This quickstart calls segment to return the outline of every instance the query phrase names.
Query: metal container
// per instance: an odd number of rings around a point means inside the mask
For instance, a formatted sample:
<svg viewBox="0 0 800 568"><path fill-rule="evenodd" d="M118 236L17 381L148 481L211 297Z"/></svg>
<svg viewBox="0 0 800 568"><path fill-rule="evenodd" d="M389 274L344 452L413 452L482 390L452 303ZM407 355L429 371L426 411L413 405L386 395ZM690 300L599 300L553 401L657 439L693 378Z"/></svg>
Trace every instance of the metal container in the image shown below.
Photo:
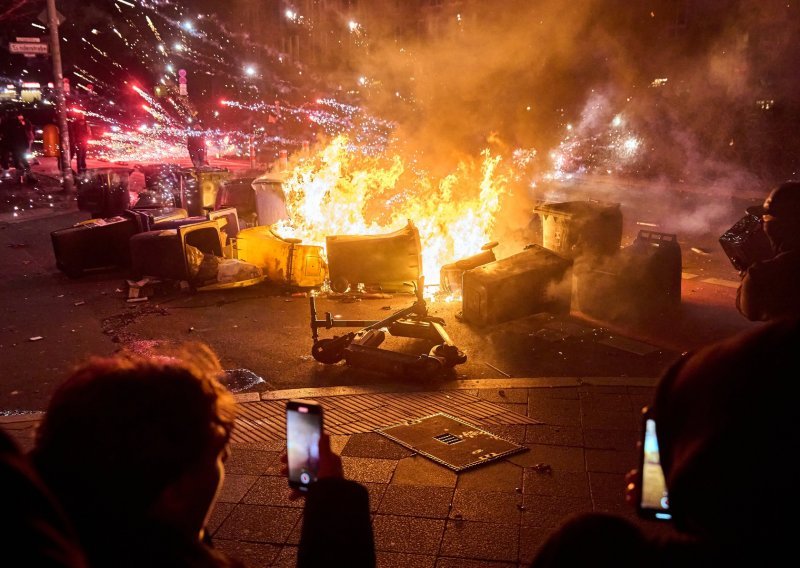
<svg viewBox="0 0 800 568"><path fill-rule="evenodd" d="M418 281L422 268L421 246L418 230L410 220L406 227L392 233L376 235L344 235L328 236L325 241L330 273L331 287L335 292L345 292L359 283L379 287L386 291L413 291L412 287L405 285Z"/></svg>
<svg viewBox="0 0 800 568"><path fill-rule="evenodd" d="M463 272L463 317L465 321L480 326L498 323L542 312L564 313L569 311L572 285L571 269L572 261L538 245L530 245L524 252Z"/></svg>
<svg viewBox="0 0 800 568"><path fill-rule="evenodd" d="M571 259L584 255L612 255L620 249L622 233L622 216L620 204L590 200L555 203L543 203L534 207L534 213L540 216L542 221L542 246Z"/></svg>

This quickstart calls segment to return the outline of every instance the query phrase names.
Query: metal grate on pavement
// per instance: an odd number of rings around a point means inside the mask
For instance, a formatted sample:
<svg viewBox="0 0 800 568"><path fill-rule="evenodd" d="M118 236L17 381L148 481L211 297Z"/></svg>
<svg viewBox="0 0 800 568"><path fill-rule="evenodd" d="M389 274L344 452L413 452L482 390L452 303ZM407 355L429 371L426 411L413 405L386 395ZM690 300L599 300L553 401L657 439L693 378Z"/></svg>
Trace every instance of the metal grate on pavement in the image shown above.
<svg viewBox="0 0 800 568"><path fill-rule="evenodd" d="M344 435L371 432L378 428L427 415L445 413L486 426L491 425L540 424L539 421L463 392L455 391L438 392L386 393L318 397L314 399L323 406L325 415L325 429L331 435ZM285 401L279 400L240 403L237 424L233 434L233 443L250 443L285 439Z"/></svg>

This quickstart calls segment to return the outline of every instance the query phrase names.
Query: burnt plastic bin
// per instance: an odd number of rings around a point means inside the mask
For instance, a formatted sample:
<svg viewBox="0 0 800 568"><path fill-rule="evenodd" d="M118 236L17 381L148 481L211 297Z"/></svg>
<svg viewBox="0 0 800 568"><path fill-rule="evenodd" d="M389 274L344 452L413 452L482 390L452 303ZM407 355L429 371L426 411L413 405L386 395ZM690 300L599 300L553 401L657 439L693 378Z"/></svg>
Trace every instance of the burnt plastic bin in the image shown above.
<svg viewBox="0 0 800 568"><path fill-rule="evenodd" d="M769 259L773 257L774 253L768 238L763 229L760 217L747 213L719 238L720 245L734 267L739 271L744 271L755 262Z"/></svg>
<svg viewBox="0 0 800 568"><path fill-rule="evenodd" d="M125 210L129 209L131 200L128 187L131 168L100 168L87 170L85 174L78 177L77 190L77 202L79 210L89 212L93 218L106 218L121 215Z"/></svg>
<svg viewBox="0 0 800 568"><path fill-rule="evenodd" d="M496 259L493 248L497 246L498 242L491 242L481 247L482 252L456 261L442 266L440 270L440 287L444 292L457 293L461 291L462 287L462 280L464 272L482 265L495 261Z"/></svg>
<svg viewBox="0 0 800 568"><path fill-rule="evenodd" d="M127 267L130 263L129 239L141 229L139 223L133 216L119 216L110 218L87 221L72 227L53 231L51 237L57 268L72 278L80 277L86 270Z"/></svg>
<svg viewBox="0 0 800 568"><path fill-rule="evenodd" d="M575 296L574 308L590 316L607 321L635 321L673 314L679 307L681 300L681 251L676 235L649 231L640 231L633 244L621 250L618 254L596 263L578 263L575 268Z"/></svg>
<svg viewBox="0 0 800 568"><path fill-rule="evenodd" d="M230 177L230 171L222 168L204 167L202 168L189 168L181 171L181 206L187 210L190 216L204 215L208 211L214 208L220 184Z"/></svg>
<svg viewBox="0 0 800 568"><path fill-rule="evenodd" d="M582 255L602 256L615 254L620 249L622 233L622 216L620 204L588 200L557 203L543 203L534 207L534 213L540 216L542 223L542 246L568 258L576 258Z"/></svg>
<svg viewBox="0 0 800 568"><path fill-rule="evenodd" d="M135 277L152 276L165 279L191 281L185 245L192 245L205 253L221 257L223 248L218 222L206 220L172 229L152 231L137 234L130 239L130 250L133 273Z"/></svg>
<svg viewBox="0 0 800 568"><path fill-rule="evenodd" d="M521 253L463 272L462 313L464 320L474 325L483 326L502 322L542 312L563 313L569 312L572 282L571 271L572 261L538 245L531 245Z"/></svg>
<svg viewBox="0 0 800 568"><path fill-rule="evenodd" d="M339 235L326 237L326 246L331 287L335 292L345 292L359 283L378 286L387 291L413 291L403 283L416 282L419 278L422 268L421 248L418 230L410 220L406 227L392 233L379 235Z"/></svg>
<svg viewBox="0 0 800 568"><path fill-rule="evenodd" d="M257 217L255 192L252 186L255 177L242 177L227 180L221 184L217 193L215 205L215 209L223 209L232 207L236 209L238 216L246 227L255 226Z"/></svg>
<svg viewBox="0 0 800 568"><path fill-rule="evenodd" d="M144 208L142 209L136 208L129 210L124 213L125 216L133 216L138 219L139 227L139 232L152 230L159 224L175 220L185 219L188 216L186 210L180 208L170 207L163 207L161 208Z"/></svg>

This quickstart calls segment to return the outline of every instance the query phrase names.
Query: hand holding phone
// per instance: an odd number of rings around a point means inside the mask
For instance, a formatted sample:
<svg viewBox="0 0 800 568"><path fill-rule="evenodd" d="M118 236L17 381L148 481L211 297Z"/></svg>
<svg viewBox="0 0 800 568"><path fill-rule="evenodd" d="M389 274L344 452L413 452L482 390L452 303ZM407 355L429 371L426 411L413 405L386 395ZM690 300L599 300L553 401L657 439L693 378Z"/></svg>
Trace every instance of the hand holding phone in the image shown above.
<svg viewBox="0 0 800 568"><path fill-rule="evenodd" d="M637 505L637 510L640 516L650 519L663 520L670 520L672 515L669 510L668 495L664 474L660 462L660 456L656 431L656 423L651 414L646 409L643 413L643 432L638 473L639 498Z"/></svg>
<svg viewBox="0 0 800 568"><path fill-rule="evenodd" d="M305 400L289 400L286 406L286 429L287 449L288 481L290 486L301 491L307 491L309 485L317 480L320 467L320 440L322 436L322 427L323 415L321 405L313 401Z"/></svg>

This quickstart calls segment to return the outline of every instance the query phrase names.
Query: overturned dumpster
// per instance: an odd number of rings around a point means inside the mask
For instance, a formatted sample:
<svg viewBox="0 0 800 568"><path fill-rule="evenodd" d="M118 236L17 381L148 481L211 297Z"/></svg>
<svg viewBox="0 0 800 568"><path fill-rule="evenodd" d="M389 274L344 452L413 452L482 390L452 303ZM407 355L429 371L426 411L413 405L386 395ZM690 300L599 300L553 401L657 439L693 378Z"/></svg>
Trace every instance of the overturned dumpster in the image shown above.
<svg viewBox="0 0 800 568"><path fill-rule="evenodd" d="M336 235L326 237L326 245L330 274L331 290L343 293L355 288L357 284L378 288L384 291L409 292L421 275L422 261L419 231L409 219L407 226L392 233L376 235Z"/></svg>

